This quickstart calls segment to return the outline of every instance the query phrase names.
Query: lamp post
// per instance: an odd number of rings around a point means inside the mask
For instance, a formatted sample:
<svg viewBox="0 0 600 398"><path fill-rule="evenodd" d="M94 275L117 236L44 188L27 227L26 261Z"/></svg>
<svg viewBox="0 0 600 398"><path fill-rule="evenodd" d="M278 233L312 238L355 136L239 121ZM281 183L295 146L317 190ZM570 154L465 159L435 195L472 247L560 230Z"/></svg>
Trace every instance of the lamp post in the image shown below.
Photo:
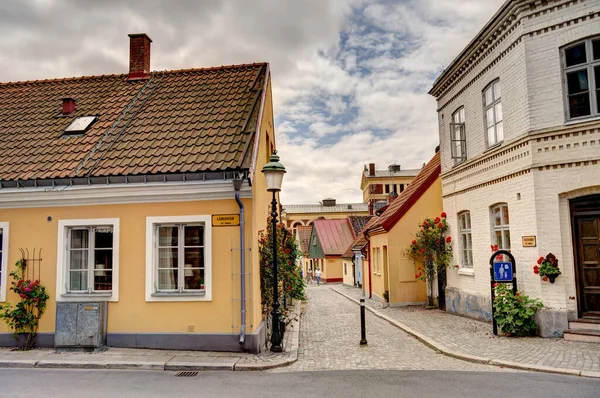
<svg viewBox="0 0 600 398"><path fill-rule="evenodd" d="M280 158L277 154L277 151L273 151L268 163L262 169L266 179L267 191L272 192L273 194L271 205L272 231L272 249L273 283L273 306L271 314L272 318L271 351L278 352L282 352L282 334L280 328L280 321L281 313L279 309L280 306L278 294L278 280L277 237L277 209L276 192L280 191L284 174L286 173L285 167L279 162Z"/></svg>

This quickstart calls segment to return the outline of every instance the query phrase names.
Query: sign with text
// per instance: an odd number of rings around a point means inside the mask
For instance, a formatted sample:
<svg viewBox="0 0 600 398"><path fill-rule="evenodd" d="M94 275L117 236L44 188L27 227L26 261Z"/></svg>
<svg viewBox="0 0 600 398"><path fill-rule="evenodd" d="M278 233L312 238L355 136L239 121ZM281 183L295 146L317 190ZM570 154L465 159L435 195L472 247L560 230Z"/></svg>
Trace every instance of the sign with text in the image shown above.
<svg viewBox="0 0 600 398"><path fill-rule="evenodd" d="M536 247L536 236L522 236L522 246L525 247Z"/></svg>
<svg viewBox="0 0 600 398"><path fill-rule="evenodd" d="M499 282L509 282L513 281L513 272L512 263L508 262L494 262L494 281Z"/></svg>
<svg viewBox="0 0 600 398"><path fill-rule="evenodd" d="M221 215L213 215L212 218L212 226L214 227L229 226L239 226L240 224L240 219L239 214L225 214Z"/></svg>

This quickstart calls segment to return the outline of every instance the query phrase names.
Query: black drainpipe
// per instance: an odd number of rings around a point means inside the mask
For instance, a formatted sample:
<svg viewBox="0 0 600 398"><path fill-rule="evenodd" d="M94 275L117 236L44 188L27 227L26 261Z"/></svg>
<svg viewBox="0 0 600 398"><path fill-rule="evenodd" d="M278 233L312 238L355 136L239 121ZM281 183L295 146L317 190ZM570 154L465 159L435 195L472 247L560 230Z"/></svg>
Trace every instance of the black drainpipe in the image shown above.
<svg viewBox="0 0 600 398"><path fill-rule="evenodd" d="M246 284L245 275L245 226L244 205L240 198L240 190L242 185L243 179L239 177L234 179L235 198L240 210L240 272L241 294L240 301L241 299L241 322L240 329L239 344L242 345L245 343L246 315L246 289L245 282Z"/></svg>

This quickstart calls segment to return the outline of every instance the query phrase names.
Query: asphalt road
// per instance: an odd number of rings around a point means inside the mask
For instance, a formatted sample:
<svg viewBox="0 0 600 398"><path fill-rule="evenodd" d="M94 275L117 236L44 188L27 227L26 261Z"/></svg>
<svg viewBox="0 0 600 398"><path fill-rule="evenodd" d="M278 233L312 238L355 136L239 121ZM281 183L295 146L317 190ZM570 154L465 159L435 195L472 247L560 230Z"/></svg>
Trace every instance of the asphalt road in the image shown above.
<svg viewBox="0 0 600 398"><path fill-rule="evenodd" d="M201 372L197 376L187 378L175 377L175 372L35 369L0 369L0 397L15 397L24 396L37 398L72 397L84 398L155 397L303 397L369 397L420 397L468 398L473 397L498 398L517 397L591 397L598 398L600 394L600 380L538 373L453 372L443 371L340 371L284 373L244 372Z"/></svg>

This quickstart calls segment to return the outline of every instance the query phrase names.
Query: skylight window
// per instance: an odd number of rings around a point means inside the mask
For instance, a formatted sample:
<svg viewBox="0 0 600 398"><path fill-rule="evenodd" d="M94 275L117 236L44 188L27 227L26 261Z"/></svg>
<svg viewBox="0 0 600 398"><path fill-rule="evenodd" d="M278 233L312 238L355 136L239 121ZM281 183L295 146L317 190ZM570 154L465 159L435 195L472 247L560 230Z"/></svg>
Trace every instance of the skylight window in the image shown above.
<svg viewBox="0 0 600 398"><path fill-rule="evenodd" d="M82 116L74 119L70 124L64 131L63 135L74 135L81 134L85 133L98 118L97 116Z"/></svg>

